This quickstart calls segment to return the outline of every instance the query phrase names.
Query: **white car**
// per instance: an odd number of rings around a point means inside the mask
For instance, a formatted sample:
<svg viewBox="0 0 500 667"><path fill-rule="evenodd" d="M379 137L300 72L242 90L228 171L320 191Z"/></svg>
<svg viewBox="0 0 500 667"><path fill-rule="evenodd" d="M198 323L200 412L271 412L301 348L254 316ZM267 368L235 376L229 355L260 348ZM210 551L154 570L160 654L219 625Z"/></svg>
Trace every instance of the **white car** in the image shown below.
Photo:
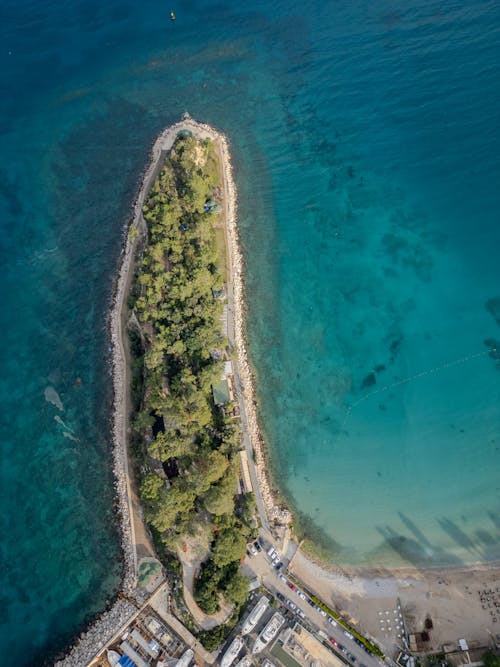
<svg viewBox="0 0 500 667"><path fill-rule="evenodd" d="M282 574L280 573L278 576L280 580L284 582L285 584L287 581L286 577Z"/></svg>
<svg viewBox="0 0 500 667"><path fill-rule="evenodd" d="M271 546L267 551L267 555L272 558L276 553L276 552L275 548Z"/></svg>
<svg viewBox="0 0 500 667"><path fill-rule="evenodd" d="M343 631L343 632L345 636L346 636L350 639L353 639L353 635L349 632L346 630Z"/></svg>
<svg viewBox="0 0 500 667"><path fill-rule="evenodd" d="M307 598L305 594L302 591L298 590L296 592L299 598L303 600L306 600Z"/></svg>
<svg viewBox="0 0 500 667"><path fill-rule="evenodd" d="M286 600L288 607L289 605L290 609L295 610L297 608L295 604L292 600L288 599Z"/></svg>
<svg viewBox="0 0 500 667"><path fill-rule="evenodd" d="M318 605L317 610L323 617L326 617L327 615L325 611L321 608Z"/></svg>
<svg viewBox="0 0 500 667"><path fill-rule="evenodd" d="M332 626L337 627L337 623L332 617L328 617L328 621Z"/></svg>
<svg viewBox="0 0 500 667"><path fill-rule="evenodd" d="M298 608L296 612L299 617L303 619L307 618L306 617L305 614L302 610Z"/></svg>

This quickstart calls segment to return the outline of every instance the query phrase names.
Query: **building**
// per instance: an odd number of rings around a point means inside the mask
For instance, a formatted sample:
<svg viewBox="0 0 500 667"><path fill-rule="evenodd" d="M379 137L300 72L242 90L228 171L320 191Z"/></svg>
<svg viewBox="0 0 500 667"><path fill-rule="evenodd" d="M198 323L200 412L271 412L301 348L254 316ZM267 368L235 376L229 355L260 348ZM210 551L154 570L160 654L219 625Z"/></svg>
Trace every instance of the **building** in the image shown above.
<svg viewBox="0 0 500 667"><path fill-rule="evenodd" d="M255 641L252 650L252 654L258 654L276 637L285 620L283 616L278 612L275 612Z"/></svg>
<svg viewBox="0 0 500 667"><path fill-rule="evenodd" d="M269 606L269 600L266 596L262 596L250 612L242 627L241 634L246 635L250 633L254 629L261 618Z"/></svg>

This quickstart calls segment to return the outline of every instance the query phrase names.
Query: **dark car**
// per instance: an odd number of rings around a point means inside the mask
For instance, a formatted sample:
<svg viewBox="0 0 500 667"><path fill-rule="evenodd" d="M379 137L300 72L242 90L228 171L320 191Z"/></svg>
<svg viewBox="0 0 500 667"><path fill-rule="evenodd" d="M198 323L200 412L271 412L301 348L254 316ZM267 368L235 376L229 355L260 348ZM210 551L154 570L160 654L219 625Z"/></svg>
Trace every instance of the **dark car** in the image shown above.
<svg viewBox="0 0 500 667"><path fill-rule="evenodd" d="M283 602L285 601L285 597L282 593L278 592L277 591L276 595L279 600Z"/></svg>
<svg viewBox="0 0 500 667"><path fill-rule="evenodd" d="M306 600L311 607L316 607L316 605L314 601L310 599Z"/></svg>
<svg viewBox="0 0 500 667"><path fill-rule="evenodd" d="M337 647L340 651L344 653L346 652L346 648L341 644L339 643Z"/></svg>
<svg viewBox="0 0 500 667"><path fill-rule="evenodd" d="M257 551L260 552L262 551L262 547L259 542L259 541L256 540L253 544Z"/></svg>
<svg viewBox="0 0 500 667"><path fill-rule="evenodd" d="M351 653L347 652L346 655L349 660L354 663L356 662L356 657Z"/></svg>

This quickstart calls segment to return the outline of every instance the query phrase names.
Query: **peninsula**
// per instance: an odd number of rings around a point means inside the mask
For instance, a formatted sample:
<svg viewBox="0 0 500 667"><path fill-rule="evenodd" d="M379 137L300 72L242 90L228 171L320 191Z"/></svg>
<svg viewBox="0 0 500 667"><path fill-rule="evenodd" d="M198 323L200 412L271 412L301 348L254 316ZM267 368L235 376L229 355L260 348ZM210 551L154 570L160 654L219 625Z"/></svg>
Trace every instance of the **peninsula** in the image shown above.
<svg viewBox="0 0 500 667"><path fill-rule="evenodd" d="M391 663L399 655L442 654L449 642L465 635L477 641L478 651L486 647L477 609L494 594L495 571L488 567L478 571L406 572L327 570L312 562L301 551L290 531L291 513L275 501L267 474L244 332L243 265L236 222L236 194L227 140L221 133L188 117L164 131L155 142L125 241L110 323L114 386L113 445L116 486L124 556L123 584L118 598L59 665L114 664L126 656L136 665L162 664L159 656L168 654L187 667L193 658L200 664L214 664L221 651L224 666L240 655L240 665L252 665L250 647L275 616L287 622L280 640L285 651L292 627L294 647L304 641L311 658L325 664L376 667L385 657ZM250 583L266 596L246 607ZM163 637L175 635L175 651ZM256 635L242 639L248 626ZM264 662L271 662L271 642ZM224 653L225 639L232 643Z"/></svg>
<svg viewBox="0 0 500 667"><path fill-rule="evenodd" d="M154 591L167 586L158 557L176 553L185 566L185 598L194 617L213 613L205 627L215 627L222 592L228 599L218 618L227 621L233 611L233 624L248 591L248 580L238 573L238 565L245 553L247 540L257 536L258 522L267 533L270 520L285 524L290 518L288 511L275 504L266 474L244 335L242 265L236 222L236 195L227 140L221 133L185 115L182 121L166 129L157 139L135 203L123 248L110 321L114 394L113 427L114 472L124 560L121 592L112 607L83 635L60 665L73 665L87 662L132 618ZM187 544L195 532L213 556L205 563L194 591L192 566L187 559ZM167 374L166 361L172 363Z"/></svg>

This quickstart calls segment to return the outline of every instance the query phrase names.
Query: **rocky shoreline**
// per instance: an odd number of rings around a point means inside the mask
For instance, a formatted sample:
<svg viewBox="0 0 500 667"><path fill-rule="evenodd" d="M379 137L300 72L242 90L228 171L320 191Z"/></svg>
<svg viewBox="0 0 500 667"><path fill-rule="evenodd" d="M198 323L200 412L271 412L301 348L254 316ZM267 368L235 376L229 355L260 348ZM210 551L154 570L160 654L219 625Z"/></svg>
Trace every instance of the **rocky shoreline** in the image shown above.
<svg viewBox="0 0 500 667"><path fill-rule="evenodd" d="M237 196L227 138L208 125L196 122L185 113L183 120L165 129L156 140L150 153L149 164L143 175L141 187L133 206L133 217L127 229L110 316L111 364L114 391L112 437L114 483L123 557L123 578L116 600L108 611L104 611L88 630L79 636L65 658L55 663L56 667L82 667L98 654L114 635L138 611L133 601L139 606L143 601L143 597L136 588L137 560L127 447L128 415L128 372L124 344L125 331L123 319L138 243L146 230L142 209L145 198L161 166L165 154L171 147L179 131L188 130L198 139L209 138L217 144L221 153L226 201L226 231L234 300L234 323L237 360L247 418L247 430L255 455L255 469L268 519L287 524L291 519L291 514L276 503L268 477L262 439L258 425L253 376L248 359L245 332L245 313L242 257L237 226ZM130 233L135 226L136 233Z"/></svg>
<svg viewBox="0 0 500 667"><path fill-rule="evenodd" d="M242 394L247 420L247 431L255 456L254 463L260 491L268 519L282 523L290 523L292 519L290 511L278 503L273 492L265 458L264 443L258 423L254 376L248 359L245 322L246 303L244 298L243 259L240 246L237 222L237 191L234 183L232 166L226 137L206 126L201 126L208 132L212 133L210 138L219 143L221 152L227 198L226 213L226 231L228 244L229 258L228 264L231 267L234 305L234 329L238 368L242 387Z"/></svg>

